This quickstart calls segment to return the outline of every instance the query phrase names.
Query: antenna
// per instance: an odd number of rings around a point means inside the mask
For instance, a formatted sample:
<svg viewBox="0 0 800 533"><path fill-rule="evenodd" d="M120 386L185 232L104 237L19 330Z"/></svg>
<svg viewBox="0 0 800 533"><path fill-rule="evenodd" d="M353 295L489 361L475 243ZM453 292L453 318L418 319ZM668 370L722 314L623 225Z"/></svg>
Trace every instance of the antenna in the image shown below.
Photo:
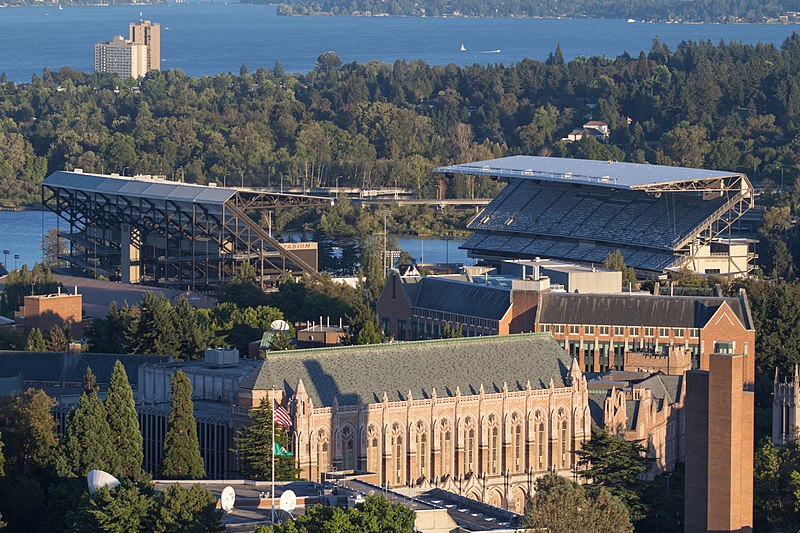
<svg viewBox="0 0 800 533"><path fill-rule="evenodd" d="M221 494L220 500L220 504L222 509L225 513L229 513L233 510L235 502L235 492L232 486L226 486L223 490Z"/></svg>

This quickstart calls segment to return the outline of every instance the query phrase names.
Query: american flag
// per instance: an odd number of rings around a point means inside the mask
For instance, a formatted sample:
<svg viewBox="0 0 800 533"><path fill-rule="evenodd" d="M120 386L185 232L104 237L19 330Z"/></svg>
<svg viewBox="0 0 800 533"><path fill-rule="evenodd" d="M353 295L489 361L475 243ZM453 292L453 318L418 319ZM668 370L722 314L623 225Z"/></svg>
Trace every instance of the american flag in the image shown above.
<svg viewBox="0 0 800 533"><path fill-rule="evenodd" d="M279 425L287 428L292 426L291 418L287 410L275 402L274 405L273 414L274 422Z"/></svg>

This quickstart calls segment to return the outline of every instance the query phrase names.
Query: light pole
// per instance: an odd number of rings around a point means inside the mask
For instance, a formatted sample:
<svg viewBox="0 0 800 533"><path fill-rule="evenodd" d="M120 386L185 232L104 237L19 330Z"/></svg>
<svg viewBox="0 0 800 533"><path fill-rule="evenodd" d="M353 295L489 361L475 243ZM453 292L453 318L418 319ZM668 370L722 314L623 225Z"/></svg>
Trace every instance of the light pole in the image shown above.
<svg viewBox="0 0 800 533"><path fill-rule="evenodd" d="M451 235L447 235L443 237L443 239L446 244L446 259L445 263L449 265L449 241L453 240L453 236Z"/></svg>
<svg viewBox="0 0 800 533"><path fill-rule="evenodd" d="M384 278L387 274L387 254L388 244L387 221L387 217L390 212L386 209L380 209L377 214L384 217L384 231L383 262L383 270Z"/></svg>
<svg viewBox="0 0 800 533"><path fill-rule="evenodd" d="M15 269L16 271L18 266L17 262L20 258L21 257L17 254L14 254L15 264Z"/></svg>
<svg viewBox="0 0 800 533"><path fill-rule="evenodd" d="M226 187L226 180L230 173L225 173L223 177L223 187Z"/></svg>
<svg viewBox="0 0 800 533"><path fill-rule="evenodd" d="M3 249L4 261L4 266L7 269L8 266L7 259L8 254L10 254L10 250Z"/></svg>
<svg viewBox="0 0 800 533"><path fill-rule="evenodd" d="M244 180L243 171L240 171L241 183L241 187L244 188Z"/></svg>
<svg viewBox="0 0 800 533"><path fill-rule="evenodd" d="M122 175L123 177L126 176L126 172L130 167L128 166L124 166L126 167L123 167Z"/></svg>

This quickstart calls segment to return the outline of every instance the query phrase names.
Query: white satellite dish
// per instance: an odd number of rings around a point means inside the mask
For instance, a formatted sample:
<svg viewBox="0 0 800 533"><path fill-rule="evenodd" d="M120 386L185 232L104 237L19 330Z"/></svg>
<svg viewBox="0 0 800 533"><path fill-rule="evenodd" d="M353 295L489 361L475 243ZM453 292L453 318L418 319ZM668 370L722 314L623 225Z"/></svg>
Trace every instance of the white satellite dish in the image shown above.
<svg viewBox="0 0 800 533"><path fill-rule="evenodd" d="M233 510L235 502L235 492L232 486L226 486L223 490L221 494L220 501L222 510L226 513L229 513Z"/></svg>
<svg viewBox="0 0 800 533"><path fill-rule="evenodd" d="M291 490L285 490L281 495L279 502L279 508L291 514L295 510L297 506L297 498L295 493Z"/></svg>
<svg viewBox="0 0 800 533"><path fill-rule="evenodd" d="M270 325L270 329L274 332L285 332L290 330L289 324L285 321L280 319L273 321Z"/></svg>
<svg viewBox="0 0 800 533"><path fill-rule="evenodd" d="M107 472L100 470L91 470L87 476L88 489L90 494L94 494L99 489L105 487L112 489L118 487L120 484L119 480Z"/></svg>

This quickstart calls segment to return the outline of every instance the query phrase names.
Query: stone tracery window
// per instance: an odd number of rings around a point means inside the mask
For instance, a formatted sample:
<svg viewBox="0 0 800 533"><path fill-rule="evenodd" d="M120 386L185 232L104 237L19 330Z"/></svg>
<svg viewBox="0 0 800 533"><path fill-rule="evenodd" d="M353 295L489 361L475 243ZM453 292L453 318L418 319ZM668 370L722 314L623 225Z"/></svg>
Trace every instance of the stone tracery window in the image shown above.
<svg viewBox="0 0 800 533"><path fill-rule="evenodd" d="M355 438L353 430L350 426L345 426L342 431L342 443L343 447L342 454L342 466L344 470L355 470L355 445L354 447Z"/></svg>
<svg viewBox="0 0 800 533"><path fill-rule="evenodd" d="M321 428L318 433L317 442L317 465L320 472L326 472L330 470L329 457L329 437L327 431Z"/></svg>
<svg viewBox="0 0 800 533"><path fill-rule="evenodd" d="M395 423L392 428L392 451L394 456L395 474L395 484L402 484L403 454L403 438L401 429L399 424Z"/></svg>
<svg viewBox="0 0 800 533"><path fill-rule="evenodd" d="M421 421L419 421L416 426L417 450L418 471L419 477L428 477L427 469L428 465L428 433L425 424Z"/></svg>
<svg viewBox="0 0 800 533"><path fill-rule="evenodd" d="M522 422L521 418L517 412L513 412L511 420L514 460L514 473L520 473L523 469L523 441Z"/></svg>
<svg viewBox="0 0 800 533"><path fill-rule="evenodd" d="M488 419L489 431L489 472L492 474L497 474L499 470L499 465L500 461L499 454L499 424L495 415L491 414Z"/></svg>
<svg viewBox="0 0 800 533"><path fill-rule="evenodd" d="M476 455L476 441L475 443L476 432L475 425L472 419L468 417L465 421L465 428L464 430L466 446L464 464L464 473L470 473L475 471Z"/></svg>
<svg viewBox="0 0 800 533"><path fill-rule="evenodd" d="M452 428L449 420L444 418L441 422L441 470L442 476L448 475L452 475L453 440L452 437Z"/></svg>
<svg viewBox="0 0 800 533"><path fill-rule="evenodd" d="M380 471L379 438L378 433L374 425L370 424L367 430L367 469L376 472Z"/></svg>

